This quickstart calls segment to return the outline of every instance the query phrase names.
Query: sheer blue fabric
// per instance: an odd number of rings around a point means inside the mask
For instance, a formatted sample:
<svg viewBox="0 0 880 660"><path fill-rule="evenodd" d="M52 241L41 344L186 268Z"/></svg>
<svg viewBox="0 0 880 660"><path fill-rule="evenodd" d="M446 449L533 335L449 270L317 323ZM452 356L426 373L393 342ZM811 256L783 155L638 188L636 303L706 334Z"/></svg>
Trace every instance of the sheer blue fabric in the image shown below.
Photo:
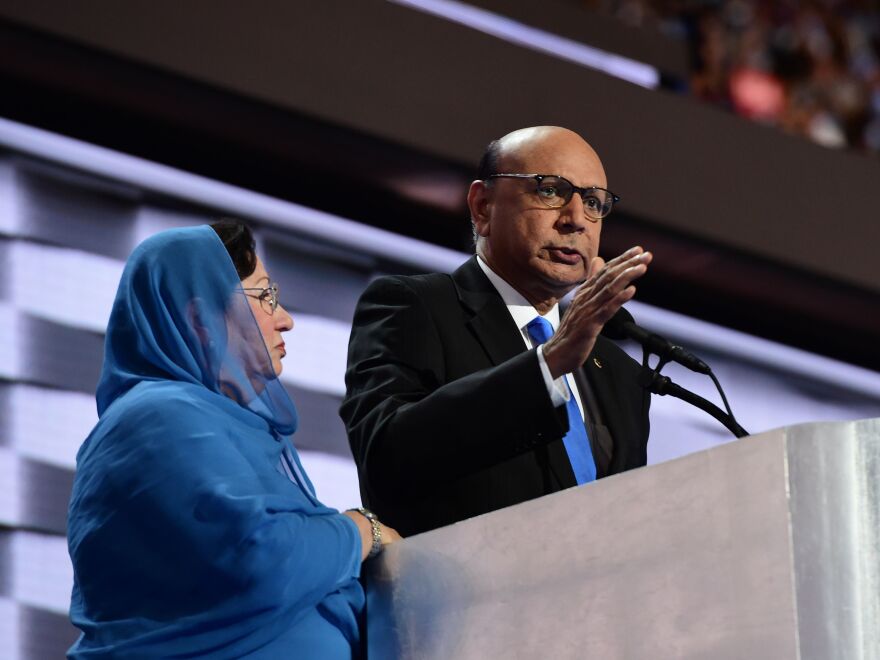
<svg viewBox="0 0 880 660"><path fill-rule="evenodd" d="M100 420L79 451L68 520L68 546L75 570L70 620L84 632L69 652L70 658L274 658L289 657L352 658L359 648L358 619L365 600L359 581L361 542L355 522L319 502L288 437L297 427L296 409L277 377L233 265L218 236L207 226L162 232L141 244L132 254L122 276L107 331L104 366L96 395Z"/></svg>

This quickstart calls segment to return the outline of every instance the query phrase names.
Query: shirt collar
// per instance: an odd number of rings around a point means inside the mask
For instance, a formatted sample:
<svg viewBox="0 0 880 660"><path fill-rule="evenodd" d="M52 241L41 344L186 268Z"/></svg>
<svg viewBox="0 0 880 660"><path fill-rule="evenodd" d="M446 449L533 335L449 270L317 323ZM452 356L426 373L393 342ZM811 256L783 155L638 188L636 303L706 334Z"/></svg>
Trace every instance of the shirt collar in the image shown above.
<svg viewBox="0 0 880 660"><path fill-rule="evenodd" d="M481 256L477 254L477 262L479 266L495 288L501 297L518 328L522 331L539 313L522 295L488 266ZM555 333L559 323L559 307L558 302L543 316L551 325Z"/></svg>

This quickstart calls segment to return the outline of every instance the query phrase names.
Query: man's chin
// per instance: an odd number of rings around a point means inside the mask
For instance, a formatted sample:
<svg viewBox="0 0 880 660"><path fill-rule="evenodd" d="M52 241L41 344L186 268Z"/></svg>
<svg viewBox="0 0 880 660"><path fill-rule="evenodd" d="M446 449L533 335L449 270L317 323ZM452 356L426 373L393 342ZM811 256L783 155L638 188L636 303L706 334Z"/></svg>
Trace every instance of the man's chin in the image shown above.
<svg viewBox="0 0 880 660"><path fill-rule="evenodd" d="M586 272L582 264L572 265L551 263L542 274L542 278L547 286L562 294L557 297L562 297L581 284L586 280L587 276Z"/></svg>

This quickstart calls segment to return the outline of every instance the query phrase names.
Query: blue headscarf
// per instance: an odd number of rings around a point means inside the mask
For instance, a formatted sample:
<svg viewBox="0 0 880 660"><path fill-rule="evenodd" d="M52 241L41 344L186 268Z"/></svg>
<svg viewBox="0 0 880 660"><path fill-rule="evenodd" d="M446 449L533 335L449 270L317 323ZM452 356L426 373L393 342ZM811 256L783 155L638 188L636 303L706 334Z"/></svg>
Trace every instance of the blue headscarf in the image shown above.
<svg viewBox="0 0 880 660"><path fill-rule="evenodd" d="M68 521L68 539L75 577L70 619L84 632L70 652L70 658L207 657L215 658L350 657L358 645L357 617L363 606L363 593L358 581L362 545L355 523L319 502L287 436L297 428L297 411L278 379L229 255L213 229L204 227L165 231L145 241L132 253L122 276L107 331L104 366L96 395L100 420L79 451Z"/></svg>
<svg viewBox="0 0 880 660"><path fill-rule="evenodd" d="M162 232L146 240L133 251L124 270L108 325L103 369L96 395L99 416L127 390L144 381L170 380L199 385L217 393L230 395L269 423L273 430L283 435L290 435L296 430L298 418L295 407L271 368L271 361L229 255L216 233L209 226Z"/></svg>

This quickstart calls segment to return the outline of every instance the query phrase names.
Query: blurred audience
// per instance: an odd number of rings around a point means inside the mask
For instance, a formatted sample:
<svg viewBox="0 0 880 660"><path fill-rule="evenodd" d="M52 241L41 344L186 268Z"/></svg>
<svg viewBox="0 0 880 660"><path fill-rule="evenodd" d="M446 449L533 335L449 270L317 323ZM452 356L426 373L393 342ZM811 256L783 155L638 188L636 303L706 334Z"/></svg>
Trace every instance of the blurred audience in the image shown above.
<svg viewBox="0 0 880 660"><path fill-rule="evenodd" d="M774 125L829 147L850 147L875 154L880 153L880 9L877 0L830 0L762 2L758 0L583 0L591 9L614 16L630 25L658 29L673 37L688 40L693 65L689 88L692 94L754 120Z"/></svg>

